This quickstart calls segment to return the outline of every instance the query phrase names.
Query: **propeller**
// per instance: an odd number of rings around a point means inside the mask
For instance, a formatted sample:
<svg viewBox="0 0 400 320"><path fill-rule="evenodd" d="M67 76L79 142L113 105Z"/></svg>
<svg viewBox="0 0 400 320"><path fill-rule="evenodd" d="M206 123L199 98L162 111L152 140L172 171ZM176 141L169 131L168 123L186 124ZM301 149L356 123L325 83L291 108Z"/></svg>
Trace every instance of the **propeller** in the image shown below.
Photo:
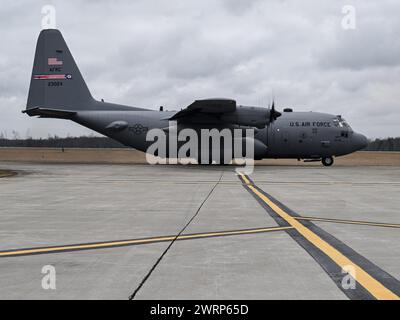
<svg viewBox="0 0 400 320"><path fill-rule="evenodd" d="M275 108L275 102L273 98L271 109L270 107L270 112L269 119L271 123L276 120L276 119L282 115L281 112L277 111Z"/></svg>

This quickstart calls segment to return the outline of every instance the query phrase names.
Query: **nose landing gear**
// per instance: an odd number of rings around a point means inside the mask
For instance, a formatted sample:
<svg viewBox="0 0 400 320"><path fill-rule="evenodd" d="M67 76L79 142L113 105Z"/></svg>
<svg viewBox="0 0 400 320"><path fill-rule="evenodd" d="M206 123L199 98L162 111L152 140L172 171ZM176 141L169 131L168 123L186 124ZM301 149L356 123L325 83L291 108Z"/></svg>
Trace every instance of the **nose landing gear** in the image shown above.
<svg viewBox="0 0 400 320"><path fill-rule="evenodd" d="M323 157L321 161L324 166L331 166L334 162L334 161L333 157Z"/></svg>

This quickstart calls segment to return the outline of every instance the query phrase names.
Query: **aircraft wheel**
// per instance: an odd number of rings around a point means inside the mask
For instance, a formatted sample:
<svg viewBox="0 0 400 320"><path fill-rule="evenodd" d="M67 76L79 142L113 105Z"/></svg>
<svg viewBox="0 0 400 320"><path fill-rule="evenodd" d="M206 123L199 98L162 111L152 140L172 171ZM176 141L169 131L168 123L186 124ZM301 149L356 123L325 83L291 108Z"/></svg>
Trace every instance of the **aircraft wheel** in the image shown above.
<svg viewBox="0 0 400 320"><path fill-rule="evenodd" d="M334 162L334 161L333 157L326 157L322 158L322 164L325 166L331 166Z"/></svg>

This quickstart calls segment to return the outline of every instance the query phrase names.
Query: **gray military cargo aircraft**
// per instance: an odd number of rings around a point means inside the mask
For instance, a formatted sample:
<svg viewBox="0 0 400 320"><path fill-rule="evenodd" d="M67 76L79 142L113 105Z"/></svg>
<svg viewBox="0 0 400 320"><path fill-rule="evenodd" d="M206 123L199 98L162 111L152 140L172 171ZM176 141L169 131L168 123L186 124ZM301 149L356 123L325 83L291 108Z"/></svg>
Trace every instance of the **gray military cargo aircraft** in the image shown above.
<svg viewBox="0 0 400 320"><path fill-rule="evenodd" d="M145 152L152 142L146 140L146 134L150 129L157 128L163 129L168 133L170 121L176 121L178 131L188 127L197 131L201 129L239 129L254 128L254 159L273 158L290 158L308 161L322 161L324 166L332 166L334 157L348 154L366 147L367 143L366 137L353 131L346 121L339 115L314 112L295 112L287 107L282 113L275 110L274 102L270 108L237 105L236 101L231 99L214 99L196 100L186 108L179 111L150 110L94 100L59 30L48 29L41 31L37 44L26 109L22 111L32 117L68 119L134 148ZM202 152L200 147L198 155Z"/></svg>

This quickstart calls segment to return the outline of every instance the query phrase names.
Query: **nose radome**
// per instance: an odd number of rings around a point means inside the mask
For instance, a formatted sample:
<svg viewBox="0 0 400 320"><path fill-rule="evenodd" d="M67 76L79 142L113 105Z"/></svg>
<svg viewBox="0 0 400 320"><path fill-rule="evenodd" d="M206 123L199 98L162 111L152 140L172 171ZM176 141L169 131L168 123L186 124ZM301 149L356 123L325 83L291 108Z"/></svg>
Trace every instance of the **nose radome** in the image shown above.
<svg viewBox="0 0 400 320"><path fill-rule="evenodd" d="M358 150L364 149L368 144L368 139L364 135L357 133L355 134L354 135L354 140L355 146L357 149Z"/></svg>

